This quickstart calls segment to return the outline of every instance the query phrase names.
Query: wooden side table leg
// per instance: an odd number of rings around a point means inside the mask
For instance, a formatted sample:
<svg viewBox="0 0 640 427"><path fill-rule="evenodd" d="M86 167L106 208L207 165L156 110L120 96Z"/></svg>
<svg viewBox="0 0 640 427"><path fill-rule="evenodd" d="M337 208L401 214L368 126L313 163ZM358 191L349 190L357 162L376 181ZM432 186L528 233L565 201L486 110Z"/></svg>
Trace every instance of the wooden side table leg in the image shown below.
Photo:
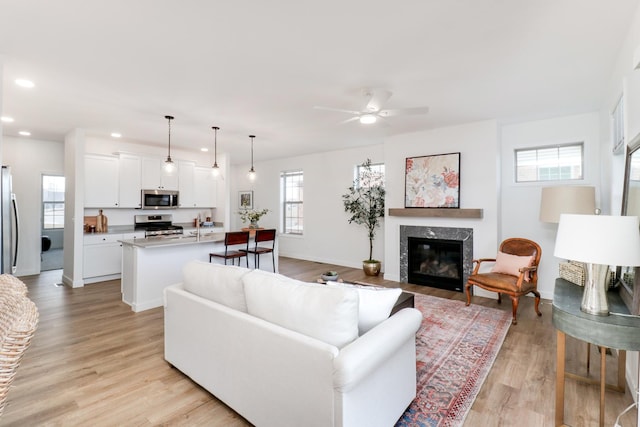
<svg viewBox="0 0 640 427"><path fill-rule="evenodd" d="M606 347L601 346L600 349L601 358L600 377L600 409L599 426L604 427L605 396L606 376Z"/></svg>
<svg viewBox="0 0 640 427"><path fill-rule="evenodd" d="M557 329L557 349L556 372L556 391L555 414L555 426L558 427L564 425L564 398L565 376L565 333Z"/></svg>

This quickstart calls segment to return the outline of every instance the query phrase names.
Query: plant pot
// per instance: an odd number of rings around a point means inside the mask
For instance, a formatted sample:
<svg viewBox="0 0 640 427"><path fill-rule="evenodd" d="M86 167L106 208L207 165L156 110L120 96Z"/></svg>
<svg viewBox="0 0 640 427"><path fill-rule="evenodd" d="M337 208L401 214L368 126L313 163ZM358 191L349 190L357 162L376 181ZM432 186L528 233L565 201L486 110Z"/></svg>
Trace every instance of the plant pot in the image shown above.
<svg viewBox="0 0 640 427"><path fill-rule="evenodd" d="M366 276L376 276L380 273L381 267L381 262L379 261L363 261L363 270Z"/></svg>

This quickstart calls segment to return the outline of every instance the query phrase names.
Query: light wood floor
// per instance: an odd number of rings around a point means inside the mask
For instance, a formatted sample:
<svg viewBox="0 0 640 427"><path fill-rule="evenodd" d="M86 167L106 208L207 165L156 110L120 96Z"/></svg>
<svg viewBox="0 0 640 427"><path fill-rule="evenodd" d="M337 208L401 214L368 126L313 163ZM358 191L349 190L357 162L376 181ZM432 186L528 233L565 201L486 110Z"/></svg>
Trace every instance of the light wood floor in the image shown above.
<svg viewBox="0 0 640 427"><path fill-rule="evenodd" d="M0 422L2 426L26 426L43 425L62 426L85 425L110 426L180 425L189 426L246 426L247 422L176 369L171 368L163 359L163 308L134 313L121 300L119 281L103 282L76 289L54 286L62 279L60 270L22 278L29 287L30 295L40 310L40 324L33 341L24 358L8 397L8 403ZM551 323L551 305L547 300L541 303L542 318L535 317L532 298L524 298L519 307L518 325L511 327L495 363L468 416L464 426L552 426L554 418L555 378L555 331ZM573 427L598 425L599 388L567 380L565 422ZM281 274L312 282L325 270L337 270L345 280L357 280L392 286L399 283L364 276L360 270L305 261L280 258ZM567 336L567 369L585 374L586 345ZM633 401L628 389L625 394L607 391L605 425L612 426L617 414ZM402 285L407 290L448 298L464 300L464 294L411 285ZM474 303L511 312L508 300L501 306L494 300L474 296ZM617 362L615 356L607 356L609 382L615 383ZM636 414L634 409L622 418L622 426L636 426ZM593 349L591 373L598 375L599 368L597 352Z"/></svg>

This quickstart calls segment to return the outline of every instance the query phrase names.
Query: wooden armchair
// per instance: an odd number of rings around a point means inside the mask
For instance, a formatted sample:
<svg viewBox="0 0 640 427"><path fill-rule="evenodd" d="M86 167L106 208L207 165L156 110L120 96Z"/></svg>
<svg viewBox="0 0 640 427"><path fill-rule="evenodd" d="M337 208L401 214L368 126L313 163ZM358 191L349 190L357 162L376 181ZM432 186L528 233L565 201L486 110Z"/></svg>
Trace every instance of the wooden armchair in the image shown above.
<svg viewBox="0 0 640 427"><path fill-rule="evenodd" d="M498 293L498 302L501 303L501 294L508 295L512 301L512 313L513 317L512 324L517 324L517 310L520 296L525 295L531 292L535 295L535 312L541 316L539 309L540 295L537 289L537 270L541 256L541 248L537 243L527 239L519 238L510 238L501 243L497 257L493 259L483 259L473 260L475 267L465 286L467 298L466 306L470 305L472 288L475 285L486 290ZM478 273L482 262L491 262L495 263L491 271L484 273Z"/></svg>

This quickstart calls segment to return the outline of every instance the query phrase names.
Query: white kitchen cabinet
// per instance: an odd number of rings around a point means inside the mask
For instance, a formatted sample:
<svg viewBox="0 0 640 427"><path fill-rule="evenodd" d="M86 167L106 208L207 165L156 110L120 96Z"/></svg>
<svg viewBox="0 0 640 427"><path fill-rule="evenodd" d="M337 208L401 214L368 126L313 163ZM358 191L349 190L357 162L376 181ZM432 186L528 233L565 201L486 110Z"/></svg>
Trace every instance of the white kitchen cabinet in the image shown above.
<svg viewBox="0 0 640 427"><path fill-rule="evenodd" d="M119 206L119 174L118 170L119 166L118 157L92 154L87 154L84 159L85 163L84 192L84 204L85 208L110 208Z"/></svg>
<svg viewBox="0 0 640 427"><path fill-rule="evenodd" d="M195 186L194 184L195 200L195 206L199 208L212 208L216 207L217 201L217 183L212 173L211 168L205 167L195 167L194 175Z"/></svg>
<svg viewBox="0 0 640 427"><path fill-rule="evenodd" d="M164 167L164 161L159 158L142 158L142 164L141 183L142 189L160 189L177 191L179 186L179 170L176 161L176 169L170 174L167 173Z"/></svg>
<svg viewBox="0 0 640 427"><path fill-rule="evenodd" d="M193 162L181 161L183 162L179 162L179 178L178 182L179 186L179 207L184 208L191 208L196 207L195 184L195 163Z"/></svg>
<svg viewBox="0 0 640 427"><path fill-rule="evenodd" d="M118 278L121 273L122 265L122 245L121 240L127 239L144 238L144 232L134 232L136 233L114 234L90 234L84 236L83 261L83 277L85 283L90 283Z"/></svg>
<svg viewBox="0 0 640 427"><path fill-rule="evenodd" d="M118 161L119 167L119 207L124 208L141 208L141 158L137 156L125 154L121 154Z"/></svg>

